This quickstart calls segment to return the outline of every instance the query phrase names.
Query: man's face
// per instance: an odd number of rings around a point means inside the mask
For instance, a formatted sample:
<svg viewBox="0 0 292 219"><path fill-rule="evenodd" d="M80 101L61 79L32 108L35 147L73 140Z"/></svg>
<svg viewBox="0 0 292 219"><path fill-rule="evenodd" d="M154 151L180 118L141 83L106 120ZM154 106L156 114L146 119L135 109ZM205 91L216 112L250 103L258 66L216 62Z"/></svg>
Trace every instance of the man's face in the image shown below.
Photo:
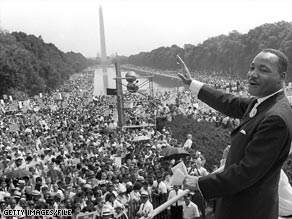
<svg viewBox="0 0 292 219"><path fill-rule="evenodd" d="M16 205L16 200L14 199L12 199L10 203L11 208L14 209Z"/></svg>
<svg viewBox="0 0 292 219"><path fill-rule="evenodd" d="M282 84L285 78L285 75L278 72L278 64L279 58L274 54L267 52L261 52L255 57L250 66L249 70L247 74L248 78L248 92L252 95L258 97L264 97L269 95L277 91L282 88Z"/></svg>
<svg viewBox="0 0 292 219"><path fill-rule="evenodd" d="M185 200L184 198L186 205L189 205L190 201L190 198L189 197L185 197Z"/></svg>
<svg viewBox="0 0 292 219"><path fill-rule="evenodd" d="M148 199L148 197L141 197L141 201L142 203L146 203Z"/></svg>
<svg viewBox="0 0 292 219"><path fill-rule="evenodd" d="M21 166L22 162L22 160L21 159L17 159L15 162L16 166Z"/></svg>

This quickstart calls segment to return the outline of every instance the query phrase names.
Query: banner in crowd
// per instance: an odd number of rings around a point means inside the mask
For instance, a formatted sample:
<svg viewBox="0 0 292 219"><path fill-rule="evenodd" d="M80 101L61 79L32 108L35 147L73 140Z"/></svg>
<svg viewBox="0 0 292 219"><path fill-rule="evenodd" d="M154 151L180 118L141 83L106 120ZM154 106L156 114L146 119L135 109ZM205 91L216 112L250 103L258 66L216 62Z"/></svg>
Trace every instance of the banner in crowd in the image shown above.
<svg viewBox="0 0 292 219"><path fill-rule="evenodd" d="M95 217L97 213L95 210L94 212L86 213L81 213L76 216L76 219L95 219Z"/></svg>
<svg viewBox="0 0 292 219"><path fill-rule="evenodd" d="M42 104L39 104L39 107L42 109L46 108L46 105L44 103L40 103Z"/></svg>
<svg viewBox="0 0 292 219"><path fill-rule="evenodd" d="M124 104L124 108L128 109L132 109L133 107L133 102L131 101L125 101Z"/></svg>
<svg viewBox="0 0 292 219"><path fill-rule="evenodd" d="M65 109L68 107L68 103L69 102L65 101L63 102L62 103L62 108Z"/></svg>
<svg viewBox="0 0 292 219"><path fill-rule="evenodd" d="M110 115L110 111L109 110L105 110L104 112L104 116L107 117Z"/></svg>
<svg viewBox="0 0 292 219"><path fill-rule="evenodd" d="M107 88L106 94L109 95L117 95L117 89Z"/></svg>
<svg viewBox="0 0 292 219"><path fill-rule="evenodd" d="M15 123L9 125L9 130L12 132L16 132L20 130L19 127L19 125Z"/></svg>
<svg viewBox="0 0 292 219"><path fill-rule="evenodd" d="M26 112L30 109L28 107L25 107L21 108L21 111L24 113L28 113Z"/></svg>
<svg viewBox="0 0 292 219"><path fill-rule="evenodd" d="M113 112L113 119L116 123L118 120L118 112L119 111L115 110Z"/></svg>
<svg viewBox="0 0 292 219"><path fill-rule="evenodd" d="M56 111L57 110L57 106L55 105L51 105L50 107L51 111Z"/></svg>
<svg viewBox="0 0 292 219"><path fill-rule="evenodd" d="M23 103L24 108L25 107L28 107L29 109L30 101L31 100L25 100Z"/></svg>
<svg viewBox="0 0 292 219"><path fill-rule="evenodd" d="M120 168L122 165L122 158L120 157L115 157L114 160L114 164L118 167Z"/></svg>
<svg viewBox="0 0 292 219"><path fill-rule="evenodd" d="M12 103L9 107L9 111L17 111L18 109L18 104L13 103L13 105Z"/></svg>

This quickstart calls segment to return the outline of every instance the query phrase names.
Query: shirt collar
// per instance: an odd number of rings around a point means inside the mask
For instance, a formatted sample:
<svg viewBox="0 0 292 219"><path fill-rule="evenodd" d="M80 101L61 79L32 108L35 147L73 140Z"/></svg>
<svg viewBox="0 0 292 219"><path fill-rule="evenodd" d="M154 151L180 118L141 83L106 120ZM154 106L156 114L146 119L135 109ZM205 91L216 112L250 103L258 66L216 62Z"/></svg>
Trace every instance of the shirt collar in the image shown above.
<svg viewBox="0 0 292 219"><path fill-rule="evenodd" d="M261 104L263 102L272 96L283 91L283 88L267 96L263 97L257 99L257 105Z"/></svg>

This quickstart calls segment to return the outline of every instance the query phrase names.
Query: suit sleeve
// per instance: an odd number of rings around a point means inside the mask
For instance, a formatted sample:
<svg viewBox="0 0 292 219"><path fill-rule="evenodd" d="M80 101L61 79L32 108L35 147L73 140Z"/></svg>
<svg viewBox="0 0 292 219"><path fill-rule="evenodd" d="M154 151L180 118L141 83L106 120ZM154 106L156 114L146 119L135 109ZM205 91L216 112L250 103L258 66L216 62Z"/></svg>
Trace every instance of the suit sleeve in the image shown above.
<svg viewBox="0 0 292 219"><path fill-rule="evenodd" d="M288 155L289 149L286 145L290 145L290 134L289 129L283 119L280 116L272 115L261 121L263 122L259 125L255 134L251 141L247 145L244 156L240 161L229 166L221 173L212 174L204 177L200 177L198 183L201 192L206 199L221 197L234 194L239 192L252 186L268 174L274 165L279 165L279 168Z"/></svg>
<svg viewBox="0 0 292 219"><path fill-rule="evenodd" d="M250 98L245 98L234 96L235 95L225 93L210 87L206 85L203 85L198 94L198 98L213 108L224 114L233 118L237 118L241 119L246 111L251 100Z"/></svg>

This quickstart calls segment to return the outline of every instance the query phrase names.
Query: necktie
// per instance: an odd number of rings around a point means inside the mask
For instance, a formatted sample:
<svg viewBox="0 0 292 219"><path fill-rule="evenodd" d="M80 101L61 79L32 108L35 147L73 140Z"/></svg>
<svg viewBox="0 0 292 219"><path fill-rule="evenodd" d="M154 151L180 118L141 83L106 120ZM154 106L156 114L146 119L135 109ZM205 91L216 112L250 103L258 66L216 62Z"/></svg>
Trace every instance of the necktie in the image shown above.
<svg viewBox="0 0 292 219"><path fill-rule="evenodd" d="M257 111L257 107L259 104L259 103L256 99L256 102L249 114L249 117L252 118L256 115Z"/></svg>
<svg viewBox="0 0 292 219"><path fill-rule="evenodd" d="M176 206L178 206L178 200L176 203ZM176 191L176 195L178 195L178 191Z"/></svg>
<svg viewBox="0 0 292 219"><path fill-rule="evenodd" d="M197 167L196 168L198 177L199 175L200 177L200 173Z"/></svg>

